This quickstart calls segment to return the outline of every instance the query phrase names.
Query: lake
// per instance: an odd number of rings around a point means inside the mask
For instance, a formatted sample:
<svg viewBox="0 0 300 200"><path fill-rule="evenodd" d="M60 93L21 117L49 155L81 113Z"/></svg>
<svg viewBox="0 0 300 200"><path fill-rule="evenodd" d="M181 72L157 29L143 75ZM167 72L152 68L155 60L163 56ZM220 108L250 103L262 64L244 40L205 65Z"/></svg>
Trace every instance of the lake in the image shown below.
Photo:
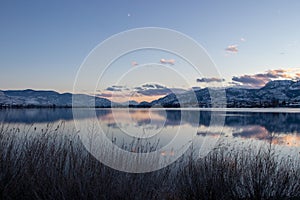
<svg viewBox="0 0 300 200"><path fill-rule="evenodd" d="M130 199L136 199L136 195L146 195L137 199L149 199L149 189L153 189L162 200L165 194L191 194L195 191L201 191L197 196L209 195L212 191L216 194L233 195L230 199L236 197L248 199L255 191L251 188L257 188L266 196L299 196L300 121L300 109L294 109L152 109L81 109L0 109L0 158L1 162L0 180L5 189L3 194L10 195L18 195L27 186L33 188L25 191L38 191L42 194L52 194L48 189L56 191L55 195L66 195L62 191L71 191L72 196L81 196L81 188L87 188L88 195L94 194L98 197L104 194L112 199L120 199L113 195L133 194ZM35 193L29 193L30 197Z"/></svg>
<svg viewBox="0 0 300 200"><path fill-rule="evenodd" d="M16 127L29 126L42 127L48 124L57 124L64 122L67 131L75 127L75 122L80 126L82 125L87 126L96 121L98 126L100 125L104 132L115 138L126 137L129 139L132 137L164 139L171 137L177 132L179 128L184 129L185 132L195 131L196 136L217 136L243 140L268 141L272 138L274 144L279 145L300 147L300 109L214 109L213 111L210 109L94 109L75 109L76 116L74 120L72 109L2 109L0 112L0 122L4 125L8 125Z"/></svg>
<svg viewBox="0 0 300 200"><path fill-rule="evenodd" d="M59 109L4 109L0 110L0 121L3 126L17 127L21 128L26 127L31 127L35 129L45 129L46 124L54 124L53 127L63 123L63 132L68 132L72 131L80 135L83 141L87 138L91 131L98 133L103 133L108 140L119 147L131 152L139 151L134 147L130 147L131 142L138 139L139 144L144 145L155 146L156 149L161 149L161 153L168 154L172 154L178 149L193 144L195 148L199 148L204 155L213 148L215 148L222 143L229 146L236 144L236 146L254 144L258 145L271 144L278 148L286 154L299 155L300 147L300 109L285 109L283 108L273 109L179 109L81 109Z"/></svg>

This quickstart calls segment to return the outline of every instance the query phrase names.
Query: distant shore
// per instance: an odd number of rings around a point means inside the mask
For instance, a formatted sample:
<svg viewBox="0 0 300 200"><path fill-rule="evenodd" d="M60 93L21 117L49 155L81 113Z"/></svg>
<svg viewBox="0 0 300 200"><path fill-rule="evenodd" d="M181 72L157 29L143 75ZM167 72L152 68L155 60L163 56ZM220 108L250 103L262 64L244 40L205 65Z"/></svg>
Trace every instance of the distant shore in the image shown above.
<svg viewBox="0 0 300 200"><path fill-rule="evenodd" d="M0 105L0 109L62 109L83 108L113 108L111 109L120 108L141 108L141 109L145 108L160 109L158 108L169 109L184 109L184 110L188 109L211 110L219 110L238 109L238 110L242 109L246 109L250 111L251 112L256 112L252 110L255 109L300 109L300 105L290 106L281 106L271 107L273 106L267 107L262 107L256 106L250 107L252 106L244 107L233 107L229 106L219 107L195 107L181 106L183 107L177 106L173 106L175 107L169 106L156 106L158 105L150 106L131 105L127 106L97 106L93 107L85 106L79 106L75 107L67 105L66 106L46 105Z"/></svg>

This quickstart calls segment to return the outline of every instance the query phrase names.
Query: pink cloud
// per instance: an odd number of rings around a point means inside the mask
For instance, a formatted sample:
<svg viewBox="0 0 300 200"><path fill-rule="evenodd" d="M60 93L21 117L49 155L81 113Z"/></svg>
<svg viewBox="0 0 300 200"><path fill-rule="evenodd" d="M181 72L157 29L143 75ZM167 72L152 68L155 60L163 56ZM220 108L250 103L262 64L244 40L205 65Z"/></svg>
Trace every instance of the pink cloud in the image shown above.
<svg viewBox="0 0 300 200"><path fill-rule="evenodd" d="M238 47L237 49L238 45L229 45L225 50L228 52L237 53L238 51Z"/></svg>
<svg viewBox="0 0 300 200"><path fill-rule="evenodd" d="M139 64L135 61L132 61L131 63L131 67L132 65L133 67L138 65Z"/></svg>
<svg viewBox="0 0 300 200"><path fill-rule="evenodd" d="M170 59L168 60L163 58L159 61L163 64L167 64L174 65L175 64L175 60L174 59Z"/></svg>

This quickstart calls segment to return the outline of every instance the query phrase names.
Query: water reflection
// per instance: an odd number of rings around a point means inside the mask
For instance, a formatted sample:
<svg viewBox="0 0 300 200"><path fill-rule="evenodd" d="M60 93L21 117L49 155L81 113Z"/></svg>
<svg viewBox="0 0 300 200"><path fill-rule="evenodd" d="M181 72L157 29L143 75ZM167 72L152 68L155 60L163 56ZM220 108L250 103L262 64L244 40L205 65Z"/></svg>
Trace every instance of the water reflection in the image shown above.
<svg viewBox="0 0 300 200"><path fill-rule="evenodd" d="M73 116L72 109L65 108L55 109L36 109L32 108L34 109L0 109L0 122L5 123L22 123L26 124L47 123L54 123L60 121L71 121L73 120ZM97 110L97 114L98 116L107 115L105 114L112 112L109 110L104 109L100 110ZM83 112L82 119L90 117L90 116L87 112L85 116L84 114L84 109Z"/></svg>
<svg viewBox="0 0 300 200"><path fill-rule="evenodd" d="M229 137L244 139L266 140L271 141L276 144L291 146L300 146L300 113L293 113L277 112L273 113L257 112L239 112L231 111L223 112L219 111L217 112L193 110L185 111L176 110L132 109L133 110L119 109L114 110L108 109L97 109L96 114L99 122L109 129L109 134L118 129L139 135L142 131L148 137L158 134L158 138L163 135L171 137L179 126L189 129L189 127L198 127L198 135L201 136L217 136L222 134ZM73 122L73 115L71 109L5 109L0 111L0 122L4 123L28 124L51 123L61 121L72 124ZM214 129L210 124L212 115L225 116L225 123L221 133L219 128ZM89 120L90 115L81 115L82 121ZM85 113L86 109L82 109L81 112Z"/></svg>

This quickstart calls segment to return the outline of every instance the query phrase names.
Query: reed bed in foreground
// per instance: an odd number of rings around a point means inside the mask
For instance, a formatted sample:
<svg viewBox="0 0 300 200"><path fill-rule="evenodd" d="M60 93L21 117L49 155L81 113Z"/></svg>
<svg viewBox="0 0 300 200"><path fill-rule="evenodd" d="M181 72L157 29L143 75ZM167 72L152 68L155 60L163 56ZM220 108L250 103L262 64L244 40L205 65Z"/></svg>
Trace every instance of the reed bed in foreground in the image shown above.
<svg viewBox="0 0 300 200"><path fill-rule="evenodd" d="M250 149L246 148L238 151L229 151L221 146L203 158L195 159L193 155L193 149L191 149L176 162L163 169L148 173L134 174L117 171L105 166L91 156L82 145L75 131L70 130L68 135L61 125L52 124L41 130L36 130L33 126L28 128L15 128L8 126L0 126L0 199L300 199L300 166L299 158L278 157L272 147L267 145L258 149Z"/></svg>

